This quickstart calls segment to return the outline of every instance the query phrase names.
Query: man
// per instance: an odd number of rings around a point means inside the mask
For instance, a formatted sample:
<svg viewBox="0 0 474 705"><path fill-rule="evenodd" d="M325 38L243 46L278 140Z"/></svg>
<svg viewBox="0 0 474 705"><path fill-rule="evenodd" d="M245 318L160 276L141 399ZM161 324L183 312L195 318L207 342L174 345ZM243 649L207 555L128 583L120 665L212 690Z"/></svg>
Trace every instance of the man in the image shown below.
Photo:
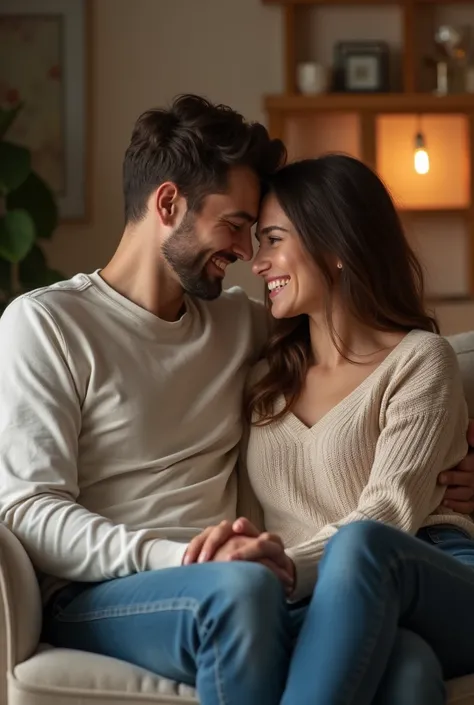
<svg viewBox="0 0 474 705"><path fill-rule="evenodd" d="M11 303L0 322L3 343L0 353L0 517L22 542L40 574L44 605L44 638L56 645L95 651L121 658L180 681L196 684L203 705L278 704L284 684L290 645L285 589L292 589L286 556L279 539L248 529L248 536L232 524L236 511L235 466L241 432L241 400L246 371L258 356L265 334L265 311L237 289L220 295L227 266L237 259L248 260L252 257L251 228L258 216L261 181L284 161L284 146L269 138L263 125L247 123L229 107L215 106L195 96L183 96L169 110L149 110L137 120L124 162L125 231L116 253L104 270L28 294ZM229 560L236 547L257 542L261 562L236 564ZM472 462L457 473L466 487L453 498L464 500L464 511L472 510ZM221 545L211 562L184 564L196 560L204 543Z"/></svg>

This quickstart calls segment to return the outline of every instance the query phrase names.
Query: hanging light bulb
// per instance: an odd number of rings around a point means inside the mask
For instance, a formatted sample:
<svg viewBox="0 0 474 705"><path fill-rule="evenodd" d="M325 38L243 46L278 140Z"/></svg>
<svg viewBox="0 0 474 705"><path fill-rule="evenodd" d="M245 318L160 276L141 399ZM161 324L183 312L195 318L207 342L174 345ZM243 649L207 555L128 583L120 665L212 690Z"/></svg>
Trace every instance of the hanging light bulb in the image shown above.
<svg viewBox="0 0 474 705"><path fill-rule="evenodd" d="M421 127L421 119L419 119L419 128L415 138L414 167L417 174L424 175L428 173L430 169L430 162L429 155L427 151L424 136Z"/></svg>

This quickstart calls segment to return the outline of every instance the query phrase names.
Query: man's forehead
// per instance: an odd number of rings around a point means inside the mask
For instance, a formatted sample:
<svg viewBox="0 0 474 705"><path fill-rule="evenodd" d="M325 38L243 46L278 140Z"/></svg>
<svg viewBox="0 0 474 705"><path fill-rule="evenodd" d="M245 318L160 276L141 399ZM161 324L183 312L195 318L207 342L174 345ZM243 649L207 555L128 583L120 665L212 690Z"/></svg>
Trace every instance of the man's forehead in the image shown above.
<svg viewBox="0 0 474 705"><path fill-rule="evenodd" d="M245 194L233 194L228 192L220 194L211 194L206 197L203 204L202 213L214 217L231 219L252 224L256 222L258 216L259 202L259 195L258 193L251 197L245 197Z"/></svg>

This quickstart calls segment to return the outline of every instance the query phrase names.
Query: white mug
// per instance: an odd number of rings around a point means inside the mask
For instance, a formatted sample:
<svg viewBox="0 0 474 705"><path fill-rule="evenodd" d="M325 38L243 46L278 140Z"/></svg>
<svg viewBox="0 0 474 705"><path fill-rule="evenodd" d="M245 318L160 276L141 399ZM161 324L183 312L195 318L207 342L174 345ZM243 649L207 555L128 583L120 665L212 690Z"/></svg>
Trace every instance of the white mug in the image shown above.
<svg viewBox="0 0 474 705"><path fill-rule="evenodd" d="M317 94L325 92L327 88L327 70L323 65L315 62L302 62L297 65L297 85L300 92L304 94Z"/></svg>

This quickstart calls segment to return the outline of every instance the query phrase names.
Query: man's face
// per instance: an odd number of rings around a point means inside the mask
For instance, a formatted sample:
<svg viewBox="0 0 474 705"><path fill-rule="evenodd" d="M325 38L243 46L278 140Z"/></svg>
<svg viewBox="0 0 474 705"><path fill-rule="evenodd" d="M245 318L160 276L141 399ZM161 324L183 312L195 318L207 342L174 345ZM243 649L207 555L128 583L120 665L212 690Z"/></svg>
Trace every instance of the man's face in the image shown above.
<svg viewBox="0 0 474 705"><path fill-rule="evenodd" d="M172 232L163 245L163 254L186 292L199 298L209 300L217 298L221 293L227 266L239 259L249 261L253 254L251 228L257 218L260 195L260 185L257 175L250 169L243 167L235 167L229 172L227 193L221 194L212 194L206 197L199 214L187 211L178 227Z"/></svg>

